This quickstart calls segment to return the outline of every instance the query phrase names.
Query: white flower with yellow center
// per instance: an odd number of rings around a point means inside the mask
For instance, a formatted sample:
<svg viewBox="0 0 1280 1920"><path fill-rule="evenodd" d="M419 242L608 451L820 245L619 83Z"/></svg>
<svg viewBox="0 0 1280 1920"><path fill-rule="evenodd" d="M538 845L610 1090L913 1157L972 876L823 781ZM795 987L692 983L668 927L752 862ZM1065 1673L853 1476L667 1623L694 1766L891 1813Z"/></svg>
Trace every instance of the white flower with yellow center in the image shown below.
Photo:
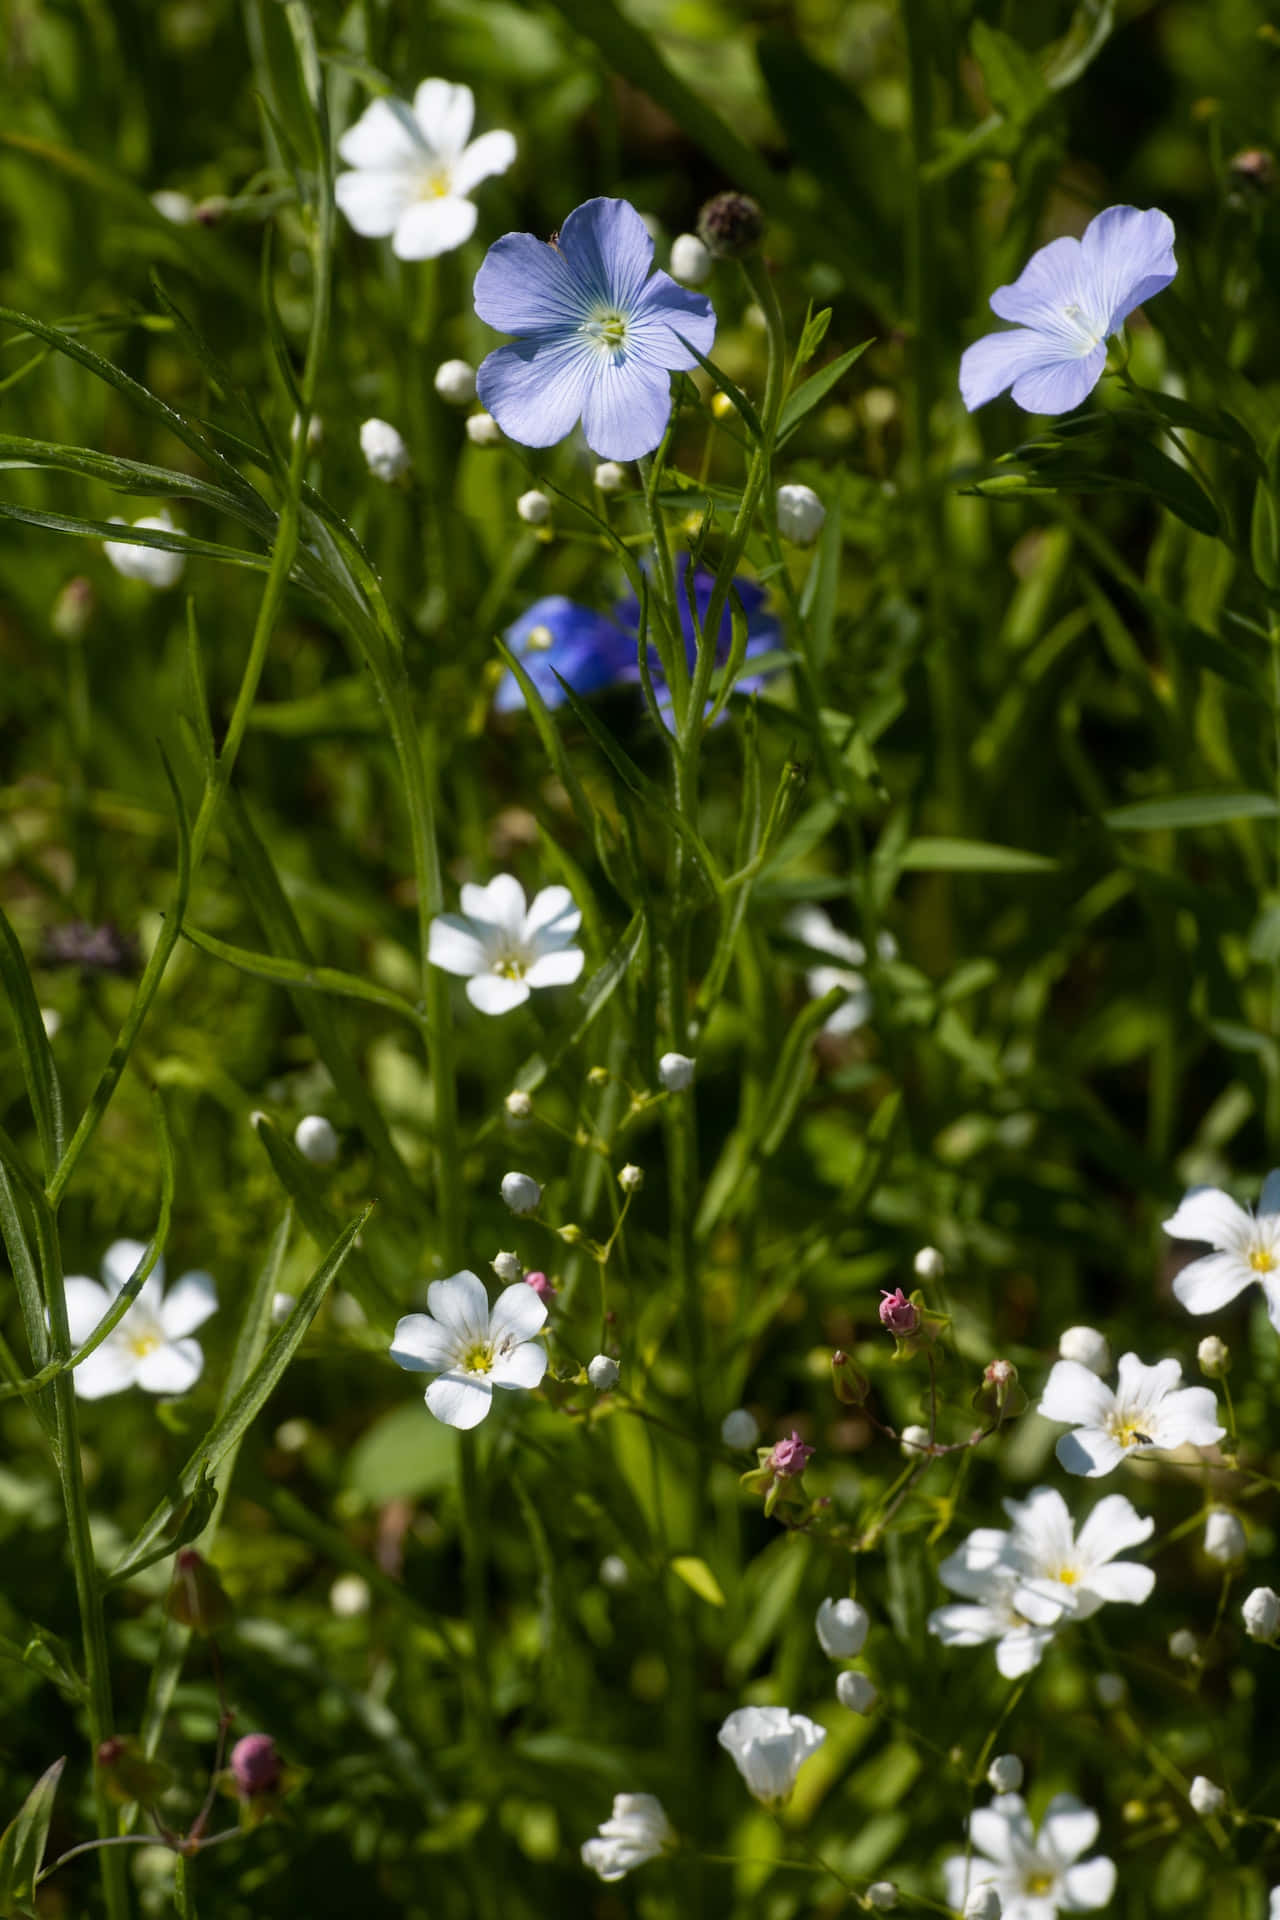
<svg viewBox="0 0 1280 1920"><path fill-rule="evenodd" d="M403 260L433 258L461 246L473 233L478 215L469 197L483 180L506 171L514 161L517 147L512 133L497 130L470 141L475 99L469 87L429 78L416 89L413 104L387 97L374 100L338 143L339 154L353 171L339 173L335 182L336 203L356 232L366 237L392 237L392 251Z"/></svg>
<svg viewBox="0 0 1280 1920"><path fill-rule="evenodd" d="M1173 1284L1174 1295L1189 1312L1201 1316L1226 1306L1254 1281L1262 1285L1272 1326L1280 1332L1280 1170L1274 1170L1265 1179L1255 1216L1217 1188L1192 1188L1172 1217L1163 1223L1164 1231L1175 1239L1205 1243L1215 1251L1191 1262L1178 1273Z"/></svg>
<svg viewBox="0 0 1280 1920"><path fill-rule="evenodd" d="M461 889L462 915L442 914L430 922L429 961L447 972L467 978L466 996L476 1008L493 1016L504 1013L528 1000L531 990L575 982L586 959L582 950L570 944L580 927L581 915L565 886L543 888L528 905L522 886L511 875L499 875L486 886L464 884Z"/></svg>
<svg viewBox="0 0 1280 1920"><path fill-rule="evenodd" d="M1126 1549L1146 1541L1154 1531L1153 1518L1140 1516L1124 1495L1108 1495L1092 1510L1077 1536L1065 1502L1058 1490L1040 1486L1024 1501L1005 1500L1003 1504L1013 1523L1000 1556L1016 1572L1015 1603L1024 1614L1038 1600L1063 1604L1075 1619L1087 1618L1106 1602L1142 1603L1149 1597L1156 1580L1151 1568L1115 1557Z"/></svg>
<svg viewBox="0 0 1280 1920"><path fill-rule="evenodd" d="M1088 1367L1075 1360L1059 1360L1051 1370L1038 1410L1045 1418L1077 1428L1059 1439L1056 1450L1058 1461L1068 1473L1093 1477L1104 1476L1125 1460L1157 1449L1171 1450L1184 1445L1211 1446L1224 1437L1225 1430L1216 1420L1216 1396L1206 1387L1180 1388L1181 1365L1173 1358L1148 1366L1130 1352L1119 1359L1117 1387L1113 1390Z"/></svg>
<svg viewBox="0 0 1280 1920"><path fill-rule="evenodd" d="M398 1322L390 1351L392 1359L406 1370L436 1374L424 1393L427 1407L441 1422L462 1430L477 1426L489 1412L494 1388L531 1390L541 1384L547 1365L547 1352L535 1339L547 1319L547 1308L537 1292L521 1280L506 1287L490 1310L486 1288L475 1274L467 1270L431 1284L428 1293L429 1312L409 1314Z"/></svg>
<svg viewBox="0 0 1280 1920"><path fill-rule="evenodd" d="M1019 1794L997 1796L987 1808L975 1809L969 1820L972 1854L952 1857L944 1863L948 1904L967 1913L971 1896L978 1888L990 1888L998 1894L1002 1920L1052 1920L1060 1912L1094 1911L1108 1905L1117 1882L1114 1862L1102 1855L1081 1862L1080 1856L1097 1841L1099 1817L1073 1794L1058 1794L1050 1800L1037 1834Z"/></svg>
<svg viewBox="0 0 1280 1920"><path fill-rule="evenodd" d="M201 1346L189 1336L217 1309L216 1287L208 1272L188 1271L164 1292L164 1263L161 1257L113 1331L72 1372L76 1395L87 1400L105 1397L136 1385L152 1393L175 1395L187 1391L199 1378L204 1364ZM143 1260L147 1249L141 1241L122 1239L111 1244L102 1261L103 1284L84 1276L68 1276L63 1283L72 1347L86 1342Z"/></svg>

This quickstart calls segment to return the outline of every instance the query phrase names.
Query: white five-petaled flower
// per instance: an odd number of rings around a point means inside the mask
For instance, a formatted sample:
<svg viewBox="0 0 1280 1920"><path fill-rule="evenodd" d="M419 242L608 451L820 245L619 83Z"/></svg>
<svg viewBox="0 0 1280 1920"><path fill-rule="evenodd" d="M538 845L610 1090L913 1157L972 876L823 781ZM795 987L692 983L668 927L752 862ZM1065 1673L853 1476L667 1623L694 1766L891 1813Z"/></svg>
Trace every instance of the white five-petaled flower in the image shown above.
<svg viewBox="0 0 1280 1920"><path fill-rule="evenodd" d="M1215 1251L1191 1262L1174 1278L1173 1289L1178 1300L1191 1314L1208 1314L1227 1305L1255 1280L1262 1286L1271 1323L1280 1332L1280 1170L1274 1170L1265 1179L1255 1216L1221 1190L1203 1187L1190 1190L1172 1217L1163 1223L1164 1231L1177 1240L1206 1242Z"/></svg>
<svg viewBox="0 0 1280 1920"><path fill-rule="evenodd" d="M202 1348L190 1336L218 1307L213 1279L204 1271L183 1273L166 1294L164 1290L164 1261L160 1258L116 1328L72 1373L75 1390L84 1400L105 1397L136 1385L156 1394L181 1394L195 1384L203 1369ZM76 1348L88 1338L142 1261L146 1251L145 1243L121 1238L108 1247L101 1268L105 1286L85 1276L67 1276L64 1287L71 1341Z"/></svg>
<svg viewBox="0 0 1280 1920"><path fill-rule="evenodd" d="M800 1766L826 1739L826 1730L805 1716L781 1707L745 1707L729 1713L717 1735L719 1744L731 1755L750 1792L765 1805L779 1807L790 1798Z"/></svg>
<svg viewBox="0 0 1280 1920"><path fill-rule="evenodd" d="M837 930L826 911L814 904L794 908L783 921L786 932L801 943L842 963L838 966L823 965L807 970L805 983L811 998L820 998L835 988L843 989L848 998L827 1017L823 1031L840 1035L855 1031L866 1023L872 1008L871 990L859 969L866 964L867 954L863 943ZM881 960L892 960L898 951L892 936L882 931L876 945Z"/></svg>
<svg viewBox="0 0 1280 1920"><path fill-rule="evenodd" d="M541 1383L547 1364L546 1350L535 1338L547 1319L547 1308L535 1290L520 1280L503 1289L491 1311L484 1285L474 1273L466 1270L431 1284L428 1293L429 1313L408 1314L398 1322L390 1351L394 1362L408 1370L436 1374L424 1393L427 1407L442 1423L469 1430L485 1418L490 1408L493 1388L533 1390Z"/></svg>
<svg viewBox="0 0 1280 1920"><path fill-rule="evenodd" d="M1019 1794L999 1795L987 1808L976 1809L968 1822L974 1854L951 1857L944 1864L948 1903L967 1912L970 1892L987 1885L998 1893L1003 1920L1052 1920L1060 1912L1094 1911L1107 1905L1115 1889L1116 1865L1104 1855L1081 1861L1080 1857L1095 1843L1099 1829L1098 1816L1074 1795L1058 1794L1049 1802L1037 1835Z"/></svg>
<svg viewBox="0 0 1280 1920"><path fill-rule="evenodd" d="M412 105L390 97L375 99L338 143L339 154L353 171L339 173L335 182L336 202L356 232L366 237L392 237L392 251L403 260L433 258L461 246L473 233L478 215L469 197L483 180L506 171L514 161L517 147L512 133L496 130L470 141L475 99L468 87L430 78L418 85Z"/></svg>
<svg viewBox="0 0 1280 1920"><path fill-rule="evenodd" d="M1183 1445L1212 1446L1226 1433L1216 1419L1216 1399L1206 1387L1180 1388L1181 1366L1171 1358L1148 1367L1130 1352L1118 1362L1118 1383L1114 1391L1087 1366L1071 1359L1058 1360L1050 1374L1037 1411L1052 1421L1069 1423L1077 1429L1059 1438L1055 1454L1068 1473L1097 1478L1110 1472L1125 1459L1154 1449L1171 1450Z"/></svg>
<svg viewBox="0 0 1280 1920"><path fill-rule="evenodd" d="M619 1794L614 1797L611 1817L600 1825L597 1835L585 1842L581 1849L582 1862L605 1882L615 1882L675 1843L675 1837L660 1801L650 1794Z"/></svg>
<svg viewBox="0 0 1280 1920"><path fill-rule="evenodd" d="M963 1598L931 1611L927 1623L928 1630L946 1646L975 1646L995 1642L996 1668L1005 1679L1021 1678L1037 1666L1058 1628L1068 1617L1064 1605L1031 1595L1026 1613L1018 1603L1018 1575L999 1558L1000 1546L1008 1537L989 1529L979 1529L937 1569L943 1584Z"/></svg>
<svg viewBox="0 0 1280 1920"><path fill-rule="evenodd" d="M124 577L140 581L158 590L164 590L177 584L185 568L185 554L172 549L123 541L104 540L102 552L114 569ZM137 530L173 534L178 531L166 510L154 515L144 516L131 524ZM112 516L112 524L123 526L129 524L118 516Z"/></svg>
<svg viewBox="0 0 1280 1920"><path fill-rule="evenodd" d="M465 883L461 889L461 915L441 914L430 923L429 961L447 972L467 978L466 996L477 1009L492 1015L502 1014L527 1001L532 989L570 984L578 978L586 959L582 950L570 944L580 925L582 916L565 886L543 888L528 905L523 888L511 875L499 875L486 886Z"/></svg>

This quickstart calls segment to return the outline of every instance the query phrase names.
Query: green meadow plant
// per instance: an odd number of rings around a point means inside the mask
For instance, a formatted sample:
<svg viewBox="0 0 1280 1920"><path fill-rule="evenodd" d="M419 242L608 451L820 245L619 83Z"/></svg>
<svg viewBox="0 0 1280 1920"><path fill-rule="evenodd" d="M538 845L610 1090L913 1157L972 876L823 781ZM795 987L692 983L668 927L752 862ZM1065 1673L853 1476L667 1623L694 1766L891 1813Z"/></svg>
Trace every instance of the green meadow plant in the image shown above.
<svg viewBox="0 0 1280 1920"><path fill-rule="evenodd" d="M0 794L0 1540L0 1914L36 1916L738 1916L914 1911L959 1920L1280 1916L1276 1387L1280 1384L1280 561L1275 27L1259 4L876 0L854 7L431 0L426 6L116 1L75 15L20 5L10 40L0 197L15 242L0 285L0 566L6 768Z"/></svg>

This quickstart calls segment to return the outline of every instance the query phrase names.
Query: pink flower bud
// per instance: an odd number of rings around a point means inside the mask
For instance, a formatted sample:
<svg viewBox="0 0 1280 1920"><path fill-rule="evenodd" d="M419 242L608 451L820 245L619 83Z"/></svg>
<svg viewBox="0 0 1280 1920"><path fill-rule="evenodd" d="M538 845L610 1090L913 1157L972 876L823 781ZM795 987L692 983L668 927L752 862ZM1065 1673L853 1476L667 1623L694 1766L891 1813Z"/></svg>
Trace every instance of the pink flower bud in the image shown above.
<svg viewBox="0 0 1280 1920"><path fill-rule="evenodd" d="M914 1334L920 1326L920 1315L917 1307L899 1287L891 1293L882 1290L882 1298L879 1310L879 1317L883 1326L896 1336L905 1337Z"/></svg>
<svg viewBox="0 0 1280 1920"><path fill-rule="evenodd" d="M535 1270L524 1274L525 1283L532 1288L539 1297L549 1306L555 1297L556 1290L545 1273L539 1270Z"/></svg>
<svg viewBox="0 0 1280 1920"><path fill-rule="evenodd" d="M777 1478L789 1478L801 1475L815 1449L801 1440L799 1433L793 1430L790 1436L776 1442L770 1454L768 1463Z"/></svg>
<svg viewBox="0 0 1280 1920"><path fill-rule="evenodd" d="M1016 1383L1018 1377L1016 1367L1009 1361L998 1358L988 1364L984 1371L984 1383L999 1390L1003 1390Z"/></svg>
<svg viewBox="0 0 1280 1920"><path fill-rule="evenodd" d="M281 1772L280 1762L273 1738L265 1733L252 1733L241 1738L233 1748L230 1757L230 1768L237 1792L247 1799L270 1792L279 1785Z"/></svg>

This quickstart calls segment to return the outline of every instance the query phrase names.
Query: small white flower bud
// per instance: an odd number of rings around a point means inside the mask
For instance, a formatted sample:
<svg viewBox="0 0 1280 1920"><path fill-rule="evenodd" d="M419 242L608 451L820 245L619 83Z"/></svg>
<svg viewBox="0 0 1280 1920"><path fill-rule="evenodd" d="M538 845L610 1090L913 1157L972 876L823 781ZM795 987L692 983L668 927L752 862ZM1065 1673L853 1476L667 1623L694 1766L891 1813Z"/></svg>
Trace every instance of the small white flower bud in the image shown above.
<svg viewBox="0 0 1280 1920"><path fill-rule="evenodd" d="M1207 1556L1222 1565L1231 1565L1245 1558L1247 1547L1244 1529L1238 1517L1227 1509L1215 1508L1207 1514L1203 1546L1203 1550Z"/></svg>
<svg viewBox="0 0 1280 1920"><path fill-rule="evenodd" d="M722 1421L720 1431L722 1442L733 1451L748 1451L754 1448L760 1436L760 1428L752 1415L746 1408L737 1408L728 1413Z"/></svg>
<svg viewBox="0 0 1280 1920"><path fill-rule="evenodd" d="M1198 1640L1191 1630L1184 1628L1176 1630L1169 1635L1168 1650L1171 1657L1181 1661L1193 1661L1198 1655Z"/></svg>
<svg viewBox="0 0 1280 1920"><path fill-rule="evenodd" d="M552 512L552 502L546 494L536 489L531 489L520 495L516 503L516 512L521 521L530 526L539 527L545 526L550 520Z"/></svg>
<svg viewBox="0 0 1280 1920"><path fill-rule="evenodd" d="M41 1023L47 1038L51 1041L57 1037L62 1024L61 1014L55 1009L49 1008L40 1008L40 1015Z"/></svg>
<svg viewBox="0 0 1280 1920"><path fill-rule="evenodd" d="M670 1092L682 1092L687 1090L693 1082L696 1062L691 1058L675 1052L667 1052L658 1061L658 1078L663 1089Z"/></svg>
<svg viewBox="0 0 1280 1920"><path fill-rule="evenodd" d="M898 1891L894 1883L886 1881L877 1881L868 1886L866 1896L868 1906L874 1910L891 1910L897 1907L899 1898Z"/></svg>
<svg viewBox="0 0 1280 1920"><path fill-rule="evenodd" d="M776 507L779 533L784 539L798 546L809 546L817 539L825 520L825 508L816 493L810 487L800 484L787 484L777 488Z"/></svg>
<svg viewBox="0 0 1280 1920"><path fill-rule="evenodd" d="M993 1791L999 1794L1018 1792L1023 1784L1024 1772L1021 1760L1014 1754L1004 1754L995 1757L988 1768L986 1778Z"/></svg>
<svg viewBox="0 0 1280 1920"><path fill-rule="evenodd" d="M370 1608L371 1591L367 1581L357 1573L349 1572L341 1575L333 1582L329 1594L330 1608L340 1618L354 1618L366 1613Z"/></svg>
<svg viewBox="0 0 1280 1920"><path fill-rule="evenodd" d="M598 1569L598 1578L601 1584L608 1589L616 1591L626 1588L630 1582L630 1571L625 1560L618 1554L609 1554L601 1562Z"/></svg>
<svg viewBox="0 0 1280 1920"><path fill-rule="evenodd" d="M465 431L470 442L477 447L492 448L502 445L503 437L501 430L493 416L487 412L481 411L468 416L465 425Z"/></svg>
<svg viewBox="0 0 1280 1920"><path fill-rule="evenodd" d="M868 1676L855 1670L850 1669L842 1672L837 1676L835 1689L838 1700L845 1708L860 1715L868 1715L878 1699L878 1690Z"/></svg>
<svg viewBox="0 0 1280 1920"><path fill-rule="evenodd" d="M285 1453L300 1453L310 1446L314 1435L314 1430L310 1422L300 1416L285 1421L277 1428L274 1436L276 1445Z"/></svg>
<svg viewBox="0 0 1280 1920"><path fill-rule="evenodd" d="M596 1354L587 1365L587 1373L590 1384L599 1392L607 1392L617 1385L620 1373L618 1361L605 1354Z"/></svg>
<svg viewBox="0 0 1280 1920"><path fill-rule="evenodd" d="M1230 1369L1230 1350L1226 1343L1214 1334L1201 1339L1197 1349L1197 1358L1200 1369L1205 1376L1212 1378L1223 1377Z"/></svg>
<svg viewBox="0 0 1280 1920"><path fill-rule="evenodd" d="M963 1911L964 1920L1000 1920L1003 1912L1000 1896L996 1888L989 1885L974 1888L967 1897Z"/></svg>
<svg viewBox="0 0 1280 1920"><path fill-rule="evenodd" d="M337 1133L327 1118L319 1115L306 1115L299 1121L294 1132L294 1144L301 1155L313 1164L323 1166L332 1165L339 1155L339 1141Z"/></svg>
<svg viewBox="0 0 1280 1920"><path fill-rule="evenodd" d="M504 1104L507 1115L512 1119L518 1121L527 1120L533 1113L533 1103L531 1097L527 1092L517 1089L507 1095Z"/></svg>
<svg viewBox="0 0 1280 1920"><path fill-rule="evenodd" d="M602 461L595 468L593 478L596 489L605 494L619 493L627 488L630 483L625 467L620 463L613 461Z"/></svg>
<svg viewBox="0 0 1280 1920"><path fill-rule="evenodd" d="M1060 1358L1081 1364L1099 1376L1105 1375L1110 1369L1111 1359L1108 1341L1101 1332L1086 1326L1076 1326L1066 1329L1060 1337L1058 1350Z"/></svg>
<svg viewBox="0 0 1280 1920"><path fill-rule="evenodd" d="M1193 1810L1203 1818L1219 1813L1226 1804L1226 1795L1223 1789L1203 1775L1196 1775L1192 1781L1188 1793L1188 1800Z"/></svg>
<svg viewBox="0 0 1280 1920"><path fill-rule="evenodd" d="M900 1449L904 1455L914 1458L927 1451L931 1443L929 1428L916 1424L909 1424L902 1429L899 1439Z"/></svg>
<svg viewBox="0 0 1280 1920"><path fill-rule="evenodd" d="M162 217L173 224L183 225L193 224L195 217L195 203L187 194L174 190L161 189L150 196L151 204Z"/></svg>
<svg viewBox="0 0 1280 1920"><path fill-rule="evenodd" d="M945 1273L945 1260L941 1252L935 1247L925 1246L918 1250L913 1260L913 1269L916 1276L924 1282L936 1282L941 1280Z"/></svg>
<svg viewBox="0 0 1280 1920"><path fill-rule="evenodd" d="M542 1199L542 1190L538 1182L529 1175L516 1171L506 1173L501 1182L501 1195L509 1210L518 1216L529 1215L537 1211Z"/></svg>
<svg viewBox="0 0 1280 1920"><path fill-rule="evenodd" d="M1127 1696L1128 1688L1123 1676L1115 1672L1105 1671L1095 1676L1094 1691L1099 1705L1107 1709L1113 1709L1121 1705Z"/></svg>
<svg viewBox="0 0 1280 1920"><path fill-rule="evenodd" d="M504 1285L513 1284L521 1280L523 1276L522 1262L514 1252L500 1251L491 1263L491 1269Z"/></svg>
<svg viewBox="0 0 1280 1920"><path fill-rule="evenodd" d="M714 257L699 238L694 234L684 233L674 239L671 246L669 271L674 279L690 287L701 286L711 275L714 265Z"/></svg>
<svg viewBox="0 0 1280 1920"><path fill-rule="evenodd" d="M1274 1589L1267 1587L1260 1587L1251 1591L1242 1604L1242 1615L1246 1631L1251 1638L1264 1642L1274 1641L1280 1629L1280 1597Z"/></svg>
<svg viewBox="0 0 1280 1920"><path fill-rule="evenodd" d="M817 1637L824 1653L834 1661L856 1658L864 1645L869 1627L869 1616L865 1608L849 1596L837 1599L824 1599L817 1611L815 1626Z"/></svg>
<svg viewBox="0 0 1280 1920"><path fill-rule="evenodd" d="M395 484L408 473L412 462L409 451L401 435L393 425L381 419L371 418L361 424L359 435L361 449L370 473L376 478L388 484Z"/></svg>
<svg viewBox="0 0 1280 1920"><path fill-rule="evenodd" d="M437 394L448 404L460 407L469 405L473 401L476 391L476 377L474 368L463 359L449 359L439 365L434 376L434 383Z"/></svg>
<svg viewBox="0 0 1280 1920"><path fill-rule="evenodd" d="M628 1162L618 1173L618 1183L625 1193L634 1193L642 1187L644 1180L643 1168Z"/></svg>
<svg viewBox="0 0 1280 1920"><path fill-rule="evenodd" d="M282 1325L289 1317L295 1305L295 1299L293 1295L282 1291L273 1292L271 1311L271 1323L276 1326Z"/></svg>

